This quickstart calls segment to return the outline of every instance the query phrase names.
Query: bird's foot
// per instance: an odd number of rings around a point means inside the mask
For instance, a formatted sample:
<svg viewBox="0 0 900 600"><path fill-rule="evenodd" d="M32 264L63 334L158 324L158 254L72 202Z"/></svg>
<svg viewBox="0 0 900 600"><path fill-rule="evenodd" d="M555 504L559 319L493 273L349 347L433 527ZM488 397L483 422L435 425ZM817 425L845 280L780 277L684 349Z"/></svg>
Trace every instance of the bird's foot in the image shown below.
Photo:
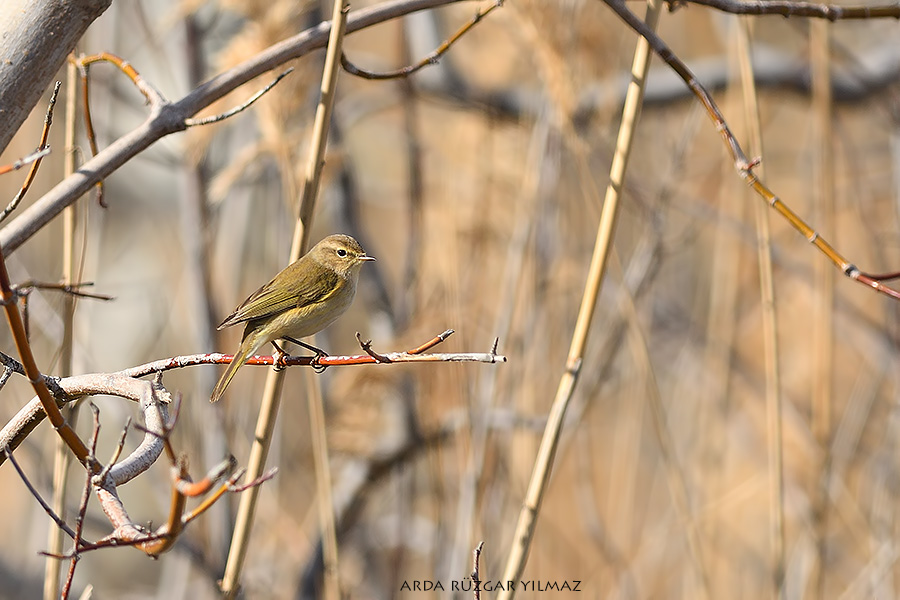
<svg viewBox="0 0 900 600"><path fill-rule="evenodd" d="M318 363L320 359L330 356L326 352L316 349L317 351L315 356L311 360L310 364L316 373L321 373L325 371L328 365Z"/></svg>
<svg viewBox="0 0 900 600"><path fill-rule="evenodd" d="M275 349L275 351L273 354L273 366L275 371L281 371L285 369L287 365L286 366L285 358L289 355L279 346L275 342L271 342Z"/></svg>
<svg viewBox="0 0 900 600"><path fill-rule="evenodd" d="M328 357L328 353L315 346L290 337L283 338L303 347L315 353L315 356L311 358L310 366L318 373L322 373L329 366L321 364L318 362L321 358Z"/></svg>

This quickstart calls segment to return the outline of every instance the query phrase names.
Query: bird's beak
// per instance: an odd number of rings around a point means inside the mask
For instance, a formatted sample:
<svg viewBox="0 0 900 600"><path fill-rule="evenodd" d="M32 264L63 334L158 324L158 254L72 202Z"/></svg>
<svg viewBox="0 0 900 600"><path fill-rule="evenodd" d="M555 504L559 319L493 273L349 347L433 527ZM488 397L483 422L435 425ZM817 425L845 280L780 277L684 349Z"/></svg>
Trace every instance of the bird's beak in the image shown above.
<svg viewBox="0 0 900 600"><path fill-rule="evenodd" d="M375 261L377 260L373 257L366 255L362 255L357 258L361 261Z"/></svg>

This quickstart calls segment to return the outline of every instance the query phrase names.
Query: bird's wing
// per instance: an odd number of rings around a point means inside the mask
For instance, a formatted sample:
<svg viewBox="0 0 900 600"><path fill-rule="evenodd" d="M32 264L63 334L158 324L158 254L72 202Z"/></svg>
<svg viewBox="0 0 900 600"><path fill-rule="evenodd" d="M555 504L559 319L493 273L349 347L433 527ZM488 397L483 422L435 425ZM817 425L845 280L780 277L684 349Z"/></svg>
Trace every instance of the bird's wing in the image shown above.
<svg viewBox="0 0 900 600"><path fill-rule="evenodd" d="M271 281L260 288L249 297L227 318L218 326L218 330L239 323L262 318L294 308L323 302L341 288L340 276L331 269L314 269L315 273L309 273L309 270L300 268L303 261L298 261L286 268Z"/></svg>

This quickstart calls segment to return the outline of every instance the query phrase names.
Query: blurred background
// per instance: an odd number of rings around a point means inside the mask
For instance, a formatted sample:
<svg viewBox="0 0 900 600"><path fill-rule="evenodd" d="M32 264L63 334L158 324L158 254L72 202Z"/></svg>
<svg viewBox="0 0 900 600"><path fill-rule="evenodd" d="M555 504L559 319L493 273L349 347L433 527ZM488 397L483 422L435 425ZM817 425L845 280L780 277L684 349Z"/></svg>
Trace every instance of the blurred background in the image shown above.
<svg viewBox="0 0 900 600"><path fill-rule="evenodd" d="M590 260L636 36L601 2L516 0L491 13L435 65L407 80L369 81L342 74L312 241L334 232L352 233L378 262L365 268L352 310L316 339L330 353L357 353L356 330L382 352L414 348L449 327L457 332L435 350L487 352L496 336L506 365L444 364L330 368L323 375L344 592L352 598L419 597L403 587L440 581L451 599L450 583L470 574L472 549L483 539L481 579L499 580L546 417L561 376ZM617 228L615 248L523 580L576 581L590 598L694 598L700 572L712 598L757 598L773 595L770 441L774 431L766 413L765 372L753 197L739 177L711 121L664 64L654 60ZM214 328L242 299L284 267L289 251L324 57L321 50L291 64L296 70L250 109L224 122L164 138L107 179L104 210L91 195L78 202L83 278L115 302L77 302L75 372L109 372L167 356L236 349L241 331ZM786 598L892 598L900 589L898 534L898 304L840 276L802 237L771 212L783 429ZM863 271L900 270L898 226L898 22L838 22L829 26L834 170L816 168L822 107L811 99L810 22L800 18L754 18L753 43L762 125L765 181ZM331 6L282 0L116 2L88 31L79 52L112 52L126 59L170 100L179 99L205 79L330 16ZM290 368L269 465L281 470L262 490L243 582L249 598L313 598L322 575L304 374ZM191 526L173 550L155 562L130 548L86 554L76 570L75 593L91 583L98 598L214 598L227 553L238 498L232 495ZM185 398L174 440L198 477L230 452L246 465L266 369L244 367L220 404L206 401L222 367L202 366L166 373L165 385ZM710 89L749 155L736 57L736 18L693 5L662 16L661 36ZM0 469L0 598L39 596L49 520L8 464ZM360 67L382 72L419 60L448 37L482 5L464 3L398 20L347 36L346 55ZM103 64L91 67L91 106L101 148L145 119L144 99L118 70ZM57 219L9 258L13 280L59 281L61 270L61 219ZM60 294L35 291L28 303L33 342L42 370L55 374L62 334ZM161 464L120 491L134 521L160 524L169 509L168 468ZM33 483L49 499L55 438L45 423L16 453ZM108 457L132 407L120 399L96 398L103 426L99 455ZM42 101L0 160L5 164L34 150L46 107ZM62 179L62 126L25 204ZM3 389L0 416L5 421L33 396L24 378L16 377ZM674 453L664 456L649 397L657 384ZM219 113L242 102L272 78L266 74L204 113ZM96 540L110 529L93 502L85 535ZM11 200L23 180L21 172L0 178L3 196ZM650 351L648 370L629 330L641 330ZM675 479L685 484L687 512L672 498ZM73 508L84 482L77 468L71 473ZM833 210L818 200L833 178ZM631 294L638 314L630 323L623 299ZM79 163L90 152L79 125ZM79 431L89 432L88 412L82 410ZM4 326L0 349L14 351Z"/></svg>

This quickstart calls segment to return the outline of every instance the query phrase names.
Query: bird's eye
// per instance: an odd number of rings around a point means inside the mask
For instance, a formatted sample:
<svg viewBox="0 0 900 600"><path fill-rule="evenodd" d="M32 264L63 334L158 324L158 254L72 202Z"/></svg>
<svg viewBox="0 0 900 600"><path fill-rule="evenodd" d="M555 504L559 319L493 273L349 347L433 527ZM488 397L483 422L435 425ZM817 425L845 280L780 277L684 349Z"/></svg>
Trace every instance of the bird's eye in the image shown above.
<svg viewBox="0 0 900 600"><path fill-rule="evenodd" d="M346 250L341 248L342 249L339 249L335 252L341 257L345 257L347 256L347 252Z"/></svg>

